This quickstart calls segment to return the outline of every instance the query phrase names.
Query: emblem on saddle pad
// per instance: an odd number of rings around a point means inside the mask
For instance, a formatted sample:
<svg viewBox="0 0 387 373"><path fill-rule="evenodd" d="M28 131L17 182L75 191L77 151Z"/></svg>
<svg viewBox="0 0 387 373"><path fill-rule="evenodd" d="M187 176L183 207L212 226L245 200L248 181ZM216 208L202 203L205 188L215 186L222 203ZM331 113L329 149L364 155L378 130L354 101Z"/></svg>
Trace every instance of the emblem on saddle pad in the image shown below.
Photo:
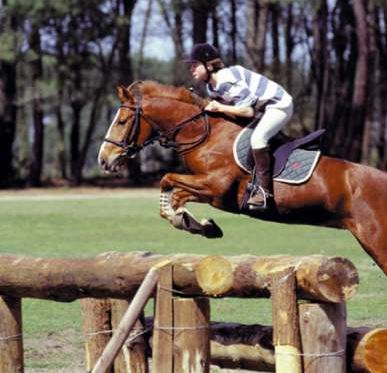
<svg viewBox="0 0 387 373"><path fill-rule="evenodd" d="M324 131L320 130L313 133L304 138L295 140L291 142L284 144L274 151L274 163L273 180L291 184L300 184L306 182L311 176L317 164L321 154L320 150L310 150L298 148L301 146L307 144L321 136ZM251 173L254 166L251 149L250 140L253 130L251 127L247 127L240 132L234 143L233 148L234 158L239 167L245 171Z"/></svg>

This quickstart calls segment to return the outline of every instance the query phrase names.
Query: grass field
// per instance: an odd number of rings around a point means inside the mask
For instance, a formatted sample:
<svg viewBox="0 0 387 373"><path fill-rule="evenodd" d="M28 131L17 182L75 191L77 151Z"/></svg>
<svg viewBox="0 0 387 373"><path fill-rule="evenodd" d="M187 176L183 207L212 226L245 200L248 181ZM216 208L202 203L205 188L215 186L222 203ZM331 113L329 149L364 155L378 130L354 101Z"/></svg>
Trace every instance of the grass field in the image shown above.
<svg viewBox="0 0 387 373"><path fill-rule="evenodd" d="M298 255L324 254L348 257L357 266L360 276L360 287L354 298L348 302L348 317L350 325L387 326L387 279L360 247L348 232L331 229L268 223L241 216L224 213L203 205L191 205L190 210L199 217L213 217L223 230L224 238L216 240L209 240L174 229L158 215L158 191L145 192L140 190L130 192L121 190L83 191L66 190L51 192L0 192L0 253L50 257L92 256L107 251L150 251L163 254L181 253L236 255L246 254L263 255L285 254ZM80 371L83 363L83 338L78 301L69 304L29 299L23 299L23 316L27 371L42 372L58 372L66 367L73 372ZM269 300L222 299L211 301L211 320L271 324L271 309Z"/></svg>

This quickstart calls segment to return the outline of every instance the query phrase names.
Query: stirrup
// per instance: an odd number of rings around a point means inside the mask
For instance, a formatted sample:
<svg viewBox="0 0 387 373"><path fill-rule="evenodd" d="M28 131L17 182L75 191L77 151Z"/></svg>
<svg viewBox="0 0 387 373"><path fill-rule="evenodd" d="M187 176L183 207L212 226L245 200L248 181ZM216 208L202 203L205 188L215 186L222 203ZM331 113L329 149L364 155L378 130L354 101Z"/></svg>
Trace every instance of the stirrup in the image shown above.
<svg viewBox="0 0 387 373"><path fill-rule="evenodd" d="M263 196L263 203L259 205L250 203L247 201L248 208L251 210L267 210L268 208L268 199L272 197L273 197L273 195L265 190L262 186L258 185L254 185L251 192L250 197L249 199L253 197L255 195L259 193Z"/></svg>

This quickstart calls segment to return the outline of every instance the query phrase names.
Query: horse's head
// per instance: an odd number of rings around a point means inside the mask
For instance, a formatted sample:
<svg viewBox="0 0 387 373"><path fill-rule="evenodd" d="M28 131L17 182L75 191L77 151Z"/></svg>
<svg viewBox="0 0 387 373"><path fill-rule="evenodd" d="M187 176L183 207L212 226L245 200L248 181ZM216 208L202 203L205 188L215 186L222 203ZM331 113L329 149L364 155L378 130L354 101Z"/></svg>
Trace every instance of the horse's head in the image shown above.
<svg viewBox="0 0 387 373"><path fill-rule="evenodd" d="M162 146L175 148L181 153L189 151L204 142L209 133L209 125L207 116L203 110L204 100L185 89L167 86L151 81L136 82L127 88L120 86L117 91L121 104L101 146L98 159L101 166L105 171L117 172L127 159L133 156L144 147L157 140Z"/></svg>
<svg viewBox="0 0 387 373"><path fill-rule="evenodd" d="M100 165L105 171L114 172L118 171L128 158L133 157L141 149L143 144L152 135L152 128L150 124L142 118L141 98L142 99L140 90L136 89L140 82L135 82L128 88L121 86L117 87L117 94L121 104L109 128L103 143L100 149L98 159Z"/></svg>

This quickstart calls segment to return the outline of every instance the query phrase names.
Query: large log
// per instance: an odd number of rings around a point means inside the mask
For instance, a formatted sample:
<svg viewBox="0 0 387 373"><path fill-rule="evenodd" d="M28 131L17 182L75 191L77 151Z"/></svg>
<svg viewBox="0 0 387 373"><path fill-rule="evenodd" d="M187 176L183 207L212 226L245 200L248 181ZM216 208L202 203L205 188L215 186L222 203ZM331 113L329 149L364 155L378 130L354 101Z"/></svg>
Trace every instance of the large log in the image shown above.
<svg viewBox="0 0 387 373"><path fill-rule="evenodd" d="M278 256L260 257L252 256L230 257L208 257L183 254L165 256L143 252L121 253L112 252L89 258L60 259L56 258L49 259L14 256L0 256L0 294L19 297L30 297L63 301L71 301L84 297L126 299L134 295L150 268L154 265L167 259L174 265L173 278L174 287L188 295L200 296L204 294L208 296L270 297L270 277L272 273L292 266L296 268L297 291L298 297L323 301L338 302L349 299L354 293L358 284L358 276L355 268L351 262L343 258L318 256L302 257Z"/></svg>
<svg viewBox="0 0 387 373"><path fill-rule="evenodd" d="M246 297L251 296L255 297L262 296L270 296L270 282L272 274L290 267L294 267L296 276L298 298L339 303L353 297L359 282L356 268L349 260L339 257L327 257L315 255L305 257L283 256L273 256L263 257L247 256L231 257L209 256L200 261L196 269L197 278L199 285L208 296L241 296Z"/></svg>
<svg viewBox="0 0 387 373"><path fill-rule="evenodd" d="M354 333L347 335L347 355L353 358L348 359L348 368L354 372L358 371L365 372L374 372L387 373L387 329L382 328L370 330L366 330L369 328L359 328L358 333Z"/></svg>

